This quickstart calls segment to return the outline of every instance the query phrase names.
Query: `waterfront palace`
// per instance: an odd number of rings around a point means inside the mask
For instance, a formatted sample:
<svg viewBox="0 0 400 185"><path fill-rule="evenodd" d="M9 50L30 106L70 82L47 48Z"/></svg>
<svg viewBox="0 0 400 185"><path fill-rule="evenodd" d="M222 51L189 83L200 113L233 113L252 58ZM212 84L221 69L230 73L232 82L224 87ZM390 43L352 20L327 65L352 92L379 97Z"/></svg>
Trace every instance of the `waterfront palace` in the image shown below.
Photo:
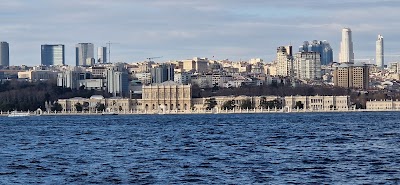
<svg viewBox="0 0 400 185"><path fill-rule="evenodd" d="M185 112L196 110L206 110L206 103L211 98L192 98L192 92L191 85L184 85L176 83L172 81L168 81L163 83L148 85L142 87L142 99L118 98L119 97L109 98L105 98L102 96L96 95L89 98L83 98L77 97L69 99L59 99L58 102L62 107L64 112L76 112L76 104L79 103L84 106L84 111L96 112L97 107L100 103L110 110L124 112L139 112L143 113L148 112L166 111ZM300 101L303 105L303 109L312 110L334 110L345 111L350 109L350 100L349 96L288 96L284 97L272 96L215 96L216 108L221 110L225 101L234 101L235 106L239 107L244 101L251 101L255 108L260 109L261 100L269 101L276 100L280 102L284 108L289 110L296 109L296 103Z"/></svg>

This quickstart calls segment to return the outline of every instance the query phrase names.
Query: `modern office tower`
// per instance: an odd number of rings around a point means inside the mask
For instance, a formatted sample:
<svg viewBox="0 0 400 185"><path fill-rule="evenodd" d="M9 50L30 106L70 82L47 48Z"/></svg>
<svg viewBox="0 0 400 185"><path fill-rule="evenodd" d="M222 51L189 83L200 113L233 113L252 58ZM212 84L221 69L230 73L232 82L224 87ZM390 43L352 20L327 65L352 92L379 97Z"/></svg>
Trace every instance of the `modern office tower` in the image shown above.
<svg viewBox="0 0 400 185"><path fill-rule="evenodd" d="M124 97L128 96L129 92L129 86L128 73L124 71L120 71L116 68L118 67L111 67L109 68L108 68L106 73L107 87L108 93L112 94L115 98L117 96Z"/></svg>
<svg viewBox="0 0 400 185"><path fill-rule="evenodd" d="M277 69L276 75L281 76L292 76L293 74L293 58L290 54L290 51L287 50L287 48L291 49L289 47L281 46L277 48L277 62L276 60L277 67L276 71Z"/></svg>
<svg viewBox="0 0 400 185"><path fill-rule="evenodd" d="M340 63L354 63L354 56L353 47L352 36L352 32L350 28L346 28L342 29L342 39L340 47L339 60Z"/></svg>
<svg viewBox="0 0 400 185"><path fill-rule="evenodd" d="M376 42L376 64L378 68L384 68L384 42L383 37L382 35L378 35L378 38Z"/></svg>
<svg viewBox="0 0 400 185"><path fill-rule="evenodd" d="M167 81L174 81L174 65L168 64L162 64L162 65L155 67L151 69L151 73L152 83L161 83Z"/></svg>
<svg viewBox="0 0 400 185"><path fill-rule="evenodd" d="M333 62L333 51L328 41L325 40L321 41L313 40L311 43L307 41L304 41L303 45L299 47L299 52L319 52L321 55L321 65L327 65Z"/></svg>
<svg viewBox="0 0 400 185"><path fill-rule="evenodd" d="M50 45L44 44L46 45L41 45L41 64L46 66L55 65L65 65L65 49L64 45L60 44L56 45Z"/></svg>
<svg viewBox="0 0 400 185"><path fill-rule="evenodd" d="M340 64L334 68L334 74L333 72L334 80L334 85L337 86L346 88L350 88L366 90L369 88L369 69L368 65L364 64Z"/></svg>
<svg viewBox="0 0 400 185"><path fill-rule="evenodd" d="M107 47L98 47L97 50L97 63L107 63Z"/></svg>
<svg viewBox="0 0 400 185"><path fill-rule="evenodd" d="M0 66L9 66L9 44L6 42L0 42Z"/></svg>
<svg viewBox="0 0 400 185"><path fill-rule="evenodd" d="M91 43L78 43L76 46L76 66L90 66L92 65L85 62L90 61L91 63L91 60L86 60L89 58L94 58L94 45Z"/></svg>
<svg viewBox="0 0 400 185"><path fill-rule="evenodd" d="M294 72L295 76L299 79L308 80L314 80L321 79L321 57L319 52L301 52L296 54L295 58L294 67L295 71Z"/></svg>

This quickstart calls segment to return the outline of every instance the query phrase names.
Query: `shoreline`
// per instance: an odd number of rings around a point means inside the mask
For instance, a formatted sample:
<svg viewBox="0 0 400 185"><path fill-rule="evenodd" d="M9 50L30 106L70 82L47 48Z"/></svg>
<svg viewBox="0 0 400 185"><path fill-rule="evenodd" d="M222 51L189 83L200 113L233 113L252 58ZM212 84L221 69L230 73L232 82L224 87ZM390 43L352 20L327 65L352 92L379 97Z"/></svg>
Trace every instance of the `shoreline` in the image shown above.
<svg viewBox="0 0 400 185"><path fill-rule="evenodd" d="M400 112L400 109L366 109L344 110L297 110L292 111L274 110L250 109L252 110L222 110L214 111L206 110L208 111L203 110L199 111L183 111L179 112L175 111L163 111L165 112L157 111L146 112L132 111L127 112L125 111L115 112L116 114L112 116L125 115L179 115L202 114L269 114L273 113L274 114L297 113L330 113L363 112ZM106 114L101 113L103 112L42 112L41 114L37 114L36 111L30 111L28 116L110 116L112 115ZM0 117L8 117L12 112L0 112ZM29 113L22 111L18 111L18 113Z"/></svg>

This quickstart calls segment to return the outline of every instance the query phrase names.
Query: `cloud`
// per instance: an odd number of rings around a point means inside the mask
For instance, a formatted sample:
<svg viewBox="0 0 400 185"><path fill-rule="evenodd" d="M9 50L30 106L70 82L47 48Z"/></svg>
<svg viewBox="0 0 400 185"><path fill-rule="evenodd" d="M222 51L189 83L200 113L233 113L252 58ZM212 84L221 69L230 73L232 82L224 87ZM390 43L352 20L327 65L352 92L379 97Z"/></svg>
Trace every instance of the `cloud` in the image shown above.
<svg viewBox="0 0 400 185"><path fill-rule="evenodd" d="M262 58L266 61L274 60L276 48L281 45L293 44L295 49L305 40L327 40L331 43L336 59L338 53L341 35L341 28L348 27L353 29L354 47L356 58L375 54L375 42L377 34L383 34L385 38L385 51L390 52L395 52L399 36L397 31L400 27L396 20L400 15L399 8L400 2L371 0L338 2L333 0L321 1L317 0L299 1L292 0L280 1L251 0L247 1L237 0L205 0L201 1L193 0L155 0L151 1L141 0L132 1L128 0L111 1L103 0L70 0L66 1L58 0L48 0L32 1L15 0L11 1L0 1L0 39L10 42L11 65L18 65L24 64L33 65L40 64L40 44L62 43L66 45L66 56L67 64L74 65L74 45L79 42L92 42L97 46L104 46L107 41L120 43L112 45L112 60L127 62L140 61L153 56L163 56L161 61L185 59L197 56L202 57L216 56L220 59L245 60L256 57Z"/></svg>

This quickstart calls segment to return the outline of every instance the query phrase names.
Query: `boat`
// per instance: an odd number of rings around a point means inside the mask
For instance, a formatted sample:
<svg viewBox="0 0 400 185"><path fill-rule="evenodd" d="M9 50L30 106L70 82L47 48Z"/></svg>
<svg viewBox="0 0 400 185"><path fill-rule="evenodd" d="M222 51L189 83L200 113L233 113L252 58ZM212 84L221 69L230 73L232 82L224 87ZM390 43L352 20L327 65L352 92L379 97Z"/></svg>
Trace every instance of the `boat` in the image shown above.
<svg viewBox="0 0 400 185"><path fill-rule="evenodd" d="M119 115L117 113L113 111L109 108L106 109L106 110L102 112L102 115Z"/></svg>
<svg viewBox="0 0 400 185"><path fill-rule="evenodd" d="M110 112L103 111L105 112L102 112L102 115L118 115L118 113L112 111Z"/></svg>
<svg viewBox="0 0 400 185"><path fill-rule="evenodd" d="M21 112L13 111L7 116L10 117L23 117L30 116L30 113L28 112Z"/></svg>

